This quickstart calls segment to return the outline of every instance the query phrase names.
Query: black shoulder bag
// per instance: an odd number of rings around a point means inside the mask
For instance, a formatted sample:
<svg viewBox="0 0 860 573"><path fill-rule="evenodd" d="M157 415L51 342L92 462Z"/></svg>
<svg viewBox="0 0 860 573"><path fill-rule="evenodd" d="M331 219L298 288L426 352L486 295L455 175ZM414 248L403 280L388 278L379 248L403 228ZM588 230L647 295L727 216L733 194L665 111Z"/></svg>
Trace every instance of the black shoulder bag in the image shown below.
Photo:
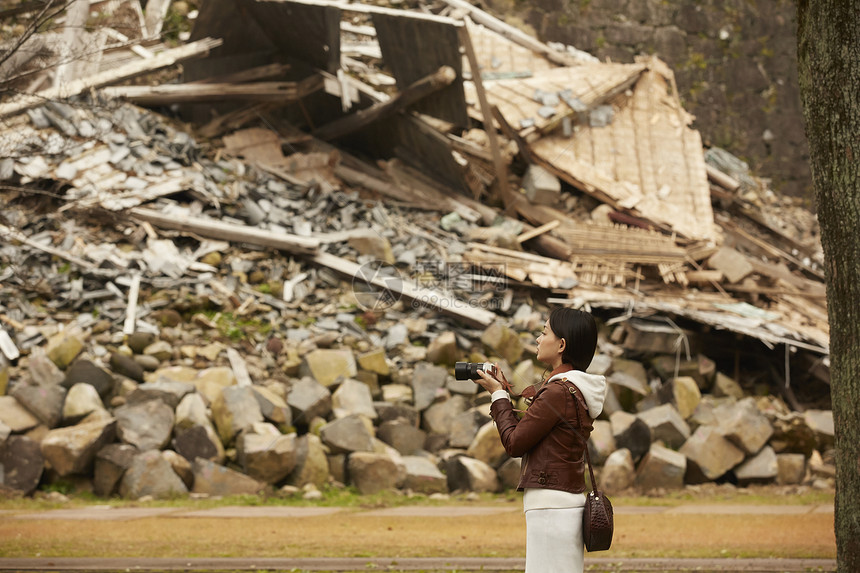
<svg viewBox="0 0 860 573"><path fill-rule="evenodd" d="M590 552L608 550L611 545L614 529L614 522L613 509L609 498L597 489L590 459L587 438L581 435L585 441L585 456L588 467L592 490L588 492L584 508L582 528L585 547ZM577 419L580 431L583 429L580 417L578 401L576 397L577 389L573 384L568 387L574 401Z"/></svg>

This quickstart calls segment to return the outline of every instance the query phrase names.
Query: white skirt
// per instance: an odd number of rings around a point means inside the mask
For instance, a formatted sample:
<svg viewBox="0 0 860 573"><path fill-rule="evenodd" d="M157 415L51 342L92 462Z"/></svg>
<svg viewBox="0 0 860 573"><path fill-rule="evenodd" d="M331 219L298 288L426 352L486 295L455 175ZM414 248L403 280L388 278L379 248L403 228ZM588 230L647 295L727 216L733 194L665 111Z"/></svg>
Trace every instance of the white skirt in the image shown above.
<svg viewBox="0 0 860 573"><path fill-rule="evenodd" d="M584 569L584 545L582 535L583 507L551 509L532 509L525 511L527 533L525 573L582 573Z"/></svg>

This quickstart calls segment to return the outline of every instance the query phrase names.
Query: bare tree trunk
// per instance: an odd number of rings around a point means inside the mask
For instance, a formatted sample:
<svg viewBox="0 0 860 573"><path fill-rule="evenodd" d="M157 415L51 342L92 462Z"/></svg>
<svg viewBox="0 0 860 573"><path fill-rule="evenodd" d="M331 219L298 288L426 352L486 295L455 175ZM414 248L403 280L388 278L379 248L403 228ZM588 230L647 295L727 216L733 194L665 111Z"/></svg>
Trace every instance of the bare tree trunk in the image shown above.
<svg viewBox="0 0 860 573"><path fill-rule="evenodd" d="M798 0L798 49L800 86L810 150L810 160L825 258L831 350L832 399L835 428L836 458L835 532L837 545L837 572L848 573L860 572L860 301L860 177L860 13L855 2L840 0Z"/></svg>

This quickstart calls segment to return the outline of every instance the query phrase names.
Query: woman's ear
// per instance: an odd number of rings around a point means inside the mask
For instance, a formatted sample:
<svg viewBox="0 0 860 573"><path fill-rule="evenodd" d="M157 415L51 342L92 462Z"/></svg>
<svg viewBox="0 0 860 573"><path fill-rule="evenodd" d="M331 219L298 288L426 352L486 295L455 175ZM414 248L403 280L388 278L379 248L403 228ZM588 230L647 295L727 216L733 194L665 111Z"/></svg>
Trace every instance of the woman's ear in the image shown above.
<svg viewBox="0 0 860 573"><path fill-rule="evenodd" d="M559 353L563 354L564 351L566 347L566 340L565 338L561 338L560 341Z"/></svg>

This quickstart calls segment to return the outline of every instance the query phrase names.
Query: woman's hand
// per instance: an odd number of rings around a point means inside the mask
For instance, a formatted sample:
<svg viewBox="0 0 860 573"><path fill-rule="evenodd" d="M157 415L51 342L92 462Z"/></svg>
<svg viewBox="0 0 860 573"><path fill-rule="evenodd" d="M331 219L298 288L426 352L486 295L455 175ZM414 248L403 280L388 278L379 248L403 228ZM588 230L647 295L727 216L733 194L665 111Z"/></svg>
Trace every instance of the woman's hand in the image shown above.
<svg viewBox="0 0 860 573"><path fill-rule="evenodd" d="M483 370L477 370L480 379L474 381L481 386L491 394L498 390L506 389L510 387L503 373L497 364L494 364L493 373L488 373Z"/></svg>

